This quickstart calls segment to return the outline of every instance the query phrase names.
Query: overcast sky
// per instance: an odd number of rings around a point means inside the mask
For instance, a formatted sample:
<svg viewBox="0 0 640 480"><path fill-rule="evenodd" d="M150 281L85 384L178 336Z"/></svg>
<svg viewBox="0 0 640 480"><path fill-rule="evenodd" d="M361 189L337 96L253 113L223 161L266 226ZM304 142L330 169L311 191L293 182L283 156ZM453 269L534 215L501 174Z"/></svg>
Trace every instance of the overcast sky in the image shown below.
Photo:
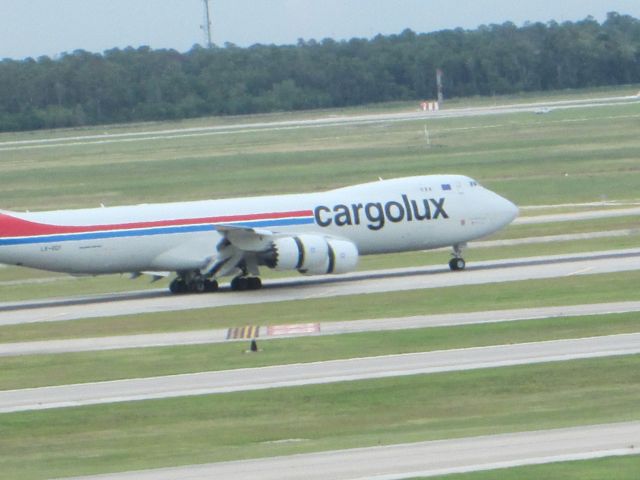
<svg viewBox="0 0 640 480"><path fill-rule="evenodd" d="M640 18L640 0L352 0L210 0L214 43L221 46L228 42L241 46L249 46L256 43L271 44L294 44L299 38L320 40L324 38L347 39L354 37L370 38L379 33L386 34L399 33L406 28L422 33L459 27L471 30L479 25L512 21L519 25L527 21L577 21L591 15L601 22L610 10ZM195 43L203 44L205 36L200 27L203 23L203 0L0 0L0 59L51 56L80 49L100 53L109 48L147 45L153 48L172 48L182 52L188 51Z"/></svg>

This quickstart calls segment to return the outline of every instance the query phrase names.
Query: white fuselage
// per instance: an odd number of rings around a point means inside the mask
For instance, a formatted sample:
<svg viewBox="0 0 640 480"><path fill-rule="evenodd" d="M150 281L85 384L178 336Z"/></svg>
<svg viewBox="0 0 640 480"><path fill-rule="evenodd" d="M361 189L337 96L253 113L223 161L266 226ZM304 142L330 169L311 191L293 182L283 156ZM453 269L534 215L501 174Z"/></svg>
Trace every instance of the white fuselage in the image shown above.
<svg viewBox="0 0 640 480"><path fill-rule="evenodd" d="M316 193L116 207L31 213L0 212L0 262L54 271L88 274L152 271L184 271L203 268L215 258L226 231L234 229L277 235L314 234L351 241L361 255L427 249L461 244L497 231L512 221L519 211L511 202L479 185L471 178L455 175L431 175L380 181Z"/></svg>

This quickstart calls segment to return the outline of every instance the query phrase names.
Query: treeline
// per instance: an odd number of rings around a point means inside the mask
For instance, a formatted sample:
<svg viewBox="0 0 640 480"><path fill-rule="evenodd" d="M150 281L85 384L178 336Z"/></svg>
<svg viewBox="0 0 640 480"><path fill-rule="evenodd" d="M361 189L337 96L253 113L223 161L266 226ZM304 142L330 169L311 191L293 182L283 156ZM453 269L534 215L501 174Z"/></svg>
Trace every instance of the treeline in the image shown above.
<svg viewBox="0 0 640 480"><path fill-rule="evenodd" d="M18 61L6 59L0 62L0 131L11 131L147 120L175 119L202 116L337 107L394 100L425 99L434 98L436 91L435 69L444 70L444 96L455 97L625 84L640 82L640 20L611 12L602 24L590 18L577 22L515 25L511 23L486 26L470 31L459 29L419 35L407 29L402 34L337 42L331 39L302 41L290 46L257 45L244 49L228 44L223 48L206 49L196 46L184 54L171 50L152 50L148 47L109 50L100 55L79 50L55 60L46 57Z"/></svg>

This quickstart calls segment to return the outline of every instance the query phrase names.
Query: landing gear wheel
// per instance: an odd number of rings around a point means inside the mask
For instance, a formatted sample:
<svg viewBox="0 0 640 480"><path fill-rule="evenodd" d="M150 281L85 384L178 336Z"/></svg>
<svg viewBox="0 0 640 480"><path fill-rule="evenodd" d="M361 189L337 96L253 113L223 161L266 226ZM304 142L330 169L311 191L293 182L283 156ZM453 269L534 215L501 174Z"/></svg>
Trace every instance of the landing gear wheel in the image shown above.
<svg viewBox="0 0 640 480"><path fill-rule="evenodd" d="M260 278L256 277L243 277L242 276L233 278L230 284L231 290L235 291L256 290L262 288L262 283Z"/></svg>
<svg viewBox="0 0 640 480"><path fill-rule="evenodd" d="M178 277L171 282L169 288L171 293L176 294L183 294L187 292L187 286L183 279L180 277Z"/></svg>
<svg viewBox="0 0 640 480"><path fill-rule="evenodd" d="M194 293L215 292L218 288L218 282L214 280L206 279L200 276L187 281L184 277L180 276L171 281L169 288L172 294L177 294Z"/></svg>
<svg viewBox="0 0 640 480"><path fill-rule="evenodd" d="M453 244L453 258L449 262L449 266L452 271L460 271L465 269L466 263L463 257L463 250L466 246L466 242L461 244Z"/></svg>
<svg viewBox="0 0 640 480"><path fill-rule="evenodd" d="M204 282L206 292L214 292L218 290L218 283L216 280L212 280L206 279Z"/></svg>
<svg viewBox="0 0 640 480"><path fill-rule="evenodd" d="M191 282L189 284L189 291L193 293L201 293L205 292L205 280L202 278L196 278Z"/></svg>
<svg viewBox="0 0 640 480"><path fill-rule="evenodd" d="M248 279L245 277L236 277L234 278L233 278L230 284L231 290L236 291L244 291L248 289Z"/></svg>
<svg viewBox="0 0 640 480"><path fill-rule="evenodd" d="M462 258L452 258L449 263L449 266L452 271L459 271L464 270L466 266L466 261Z"/></svg>

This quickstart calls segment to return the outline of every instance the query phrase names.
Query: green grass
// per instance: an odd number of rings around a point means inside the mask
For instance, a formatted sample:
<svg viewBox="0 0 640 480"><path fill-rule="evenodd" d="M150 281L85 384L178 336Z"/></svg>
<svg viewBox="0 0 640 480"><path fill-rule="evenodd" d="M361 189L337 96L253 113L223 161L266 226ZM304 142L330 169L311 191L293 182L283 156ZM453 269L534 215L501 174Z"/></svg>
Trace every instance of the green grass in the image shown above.
<svg viewBox="0 0 640 480"><path fill-rule="evenodd" d="M616 230L636 230L640 229L640 215L635 215L575 221L568 221L533 224L520 224L512 225L505 229L492 235L490 239L505 239L526 238L553 235L558 235L587 233ZM640 234L636 237L640 240Z"/></svg>
<svg viewBox="0 0 640 480"><path fill-rule="evenodd" d="M0 470L8 478L32 479L150 468L348 448L622 421L640 419L640 355L614 358L576 361L442 374L427 375L249 392L9 414L2 414ZM302 439L298 442L280 442L288 439Z"/></svg>
<svg viewBox="0 0 640 480"><path fill-rule="evenodd" d="M15 272L17 277L24 277L13 280L8 278L0 286L0 297L3 302L8 302L63 297L136 291L163 288L168 289L168 281L151 283L151 277L142 277L132 281L128 275L113 275L78 277L60 274L42 272L40 275L27 277L31 272L25 273L20 271L20 267L8 267L0 271L2 276L9 277Z"/></svg>
<svg viewBox="0 0 640 480"><path fill-rule="evenodd" d="M640 299L637 286L640 279L640 270L608 274L576 276L549 279L404 291L248 305L242 305L193 310L64 321L12 325L0 327L0 342L7 342L120 335L220 328L259 324L266 325L350 320L473 311L635 300Z"/></svg>
<svg viewBox="0 0 640 480"><path fill-rule="evenodd" d="M587 253L600 251L635 248L640 248L640 235L625 236L583 240L553 241L555 242L516 245L486 248L474 248L472 243L464 254L468 267L472 267L474 262L532 257L548 255L557 255L577 253ZM412 252L390 255L378 255L362 258L359 265L359 270L368 270L415 267L426 265L436 265L443 266L450 253L442 251L432 252Z"/></svg>
<svg viewBox="0 0 640 480"><path fill-rule="evenodd" d="M640 455L613 457L584 461L561 462L543 465L529 466L463 474L458 474L430 477L429 480L564 480L637 480L640 469Z"/></svg>
<svg viewBox="0 0 640 480"><path fill-rule="evenodd" d="M637 118L640 113L640 105L621 105L609 107L556 111L552 115L538 116L528 113L468 118L428 119L433 148L425 148L424 120L395 123L249 132L32 149L2 151L0 205L7 209L39 209L122 204L307 191L335 187L385 177L446 172L467 174L522 205L593 201L639 199L637 188L640 171L636 156L640 143L637 133ZM178 123L155 124L153 128L170 129L192 124ZM117 128L118 132L137 129L130 126Z"/></svg>
<svg viewBox="0 0 640 480"><path fill-rule="evenodd" d="M373 179L430 173L465 173L520 205L542 205L610 200L638 201L640 180L638 121L640 105L554 111L548 115L514 114L482 118L428 119L432 148L425 146L425 121L257 132L45 148L0 151L0 208L34 210L184 200L320 190ZM441 438L635 419L640 418L640 357L625 357L310 387L4 415L0 416L0 476L25 479L143 468ZM419 314L638 299L638 271L617 274L350 297L41 324L1 327L0 342L224 327L255 323L265 324L373 318ZM106 375L111 364L115 374L211 366L207 353L225 358L232 369L246 362L286 361L285 355L340 355L359 347L371 351L388 338L373 334L346 338L293 340L272 342L262 356L240 355L237 344L203 347L98 354L95 358L81 355L42 358L24 357L22 366L7 358L5 380L19 386L19 375L38 383L62 377L89 378L89 370ZM0 299L5 300L135 289L144 285L116 277L46 281L52 274L0 269L0 281L45 281L38 284L0 285ZM0 141L102 133L105 129L115 133L314 117L319 112L102 127L88 129L0 135ZM623 238L469 251L468 260L637 246L635 238ZM635 227L633 217L567 224L518 227L506 231L503 238ZM366 258L361 265L369 269L443 262L445 252ZM519 338L524 322L511 332L467 331L482 340ZM608 331L621 325L635 331L635 319L626 317L622 323L574 326L579 331ZM396 332L394 350L420 348L408 333ZM499 99L499 103L557 100L555 95ZM437 339L424 339L433 349L461 330L452 329ZM415 109L415 104L376 106L375 111ZM569 93L572 97L607 96L600 90ZM292 438L308 439L296 444L263 443ZM368 112L368 109L321 112L325 115ZM493 104L495 99L471 99L467 104ZM635 93L636 89L611 90L612 95Z"/></svg>
<svg viewBox="0 0 640 480"><path fill-rule="evenodd" d="M0 385L2 389L11 389L179 374L331 360L484 346L640 332L640 313L560 318L450 327L445 327L287 339L260 340L262 351L259 355L245 355L249 342L238 342L191 346L133 349L50 355L0 357Z"/></svg>

